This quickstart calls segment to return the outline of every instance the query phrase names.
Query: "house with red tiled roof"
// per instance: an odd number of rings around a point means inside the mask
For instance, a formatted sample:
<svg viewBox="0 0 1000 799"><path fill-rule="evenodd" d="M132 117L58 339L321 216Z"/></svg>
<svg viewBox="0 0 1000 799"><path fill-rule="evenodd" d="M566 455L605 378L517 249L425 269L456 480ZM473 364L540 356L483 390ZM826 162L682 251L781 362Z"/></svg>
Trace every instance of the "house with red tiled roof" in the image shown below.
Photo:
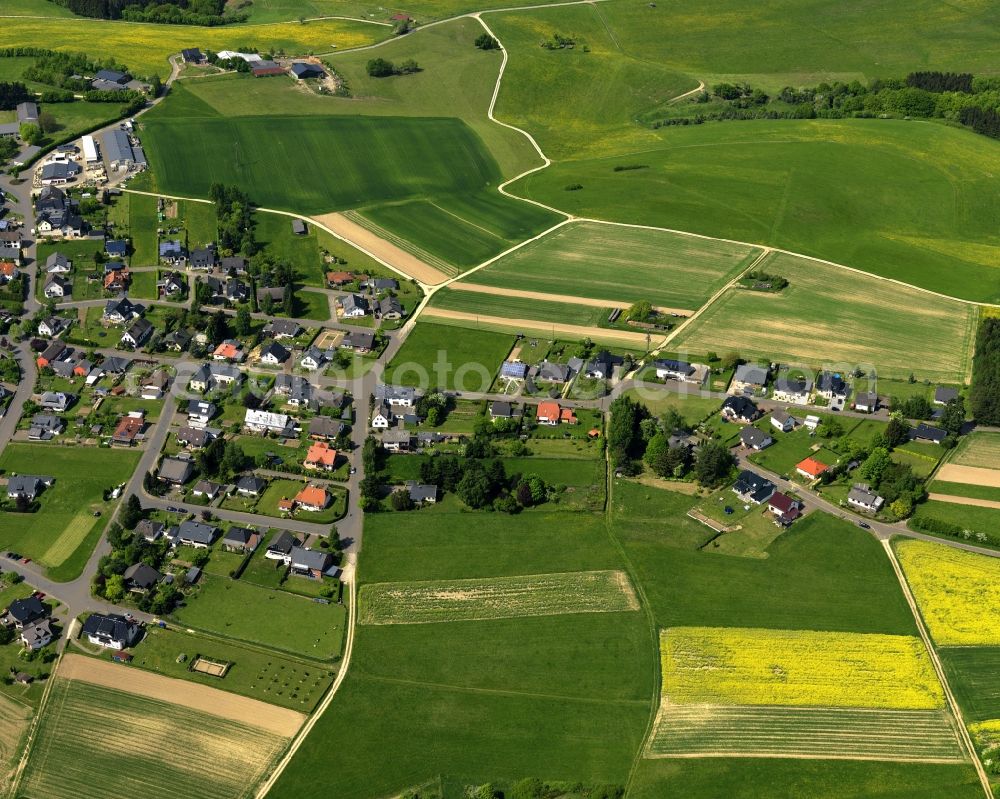
<svg viewBox="0 0 1000 799"><path fill-rule="evenodd" d="M806 478L811 479L815 479L819 477L830 468L830 467L810 456L799 462L796 466L797 473Z"/></svg>
<svg viewBox="0 0 1000 799"><path fill-rule="evenodd" d="M226 340L217 346L213 353L213 359L221 361L239 361L242 357L242 350L239 342L232 340Z"/></svg>
<svg viewBox="0 0 1000 799"><path fill-rule="evenodd" d="M344 285L353 282L356 278L353 273L346 271L331 271L326 273L326 279L328 284L335 287Z"/></svg>
<svg viewBox="0 0 1000 799"><path fill-rule="evenodd" d="M303 509L309 511L319 511L324 509L330 504L330 494L323 488L311 485L302 489L294 498L295 503Z"/></svg>
<svg viewBox="0 0 1000 799"><path fill-rule="evenodd" d="M328 471L334 470L338 454L337 450L332 448L326 441L317 441L311 445L308 451L303 464L305 468L312 469L322 469Z"/></svg>
<svg viewBox="0 0 1000 799"><path fill-rule="evenodd" d="M541 424L553 426L558 425L561 417L561 410L558 402L548 401L538 403L536 415L538 424Z"/></svg>
<svg viewBox="0 0 1000 799"><path fill-rule="evenodd" d="M19 270L16 264L12 261L0 261L0 284L3 284L15 278L19 275Z"/></svg>

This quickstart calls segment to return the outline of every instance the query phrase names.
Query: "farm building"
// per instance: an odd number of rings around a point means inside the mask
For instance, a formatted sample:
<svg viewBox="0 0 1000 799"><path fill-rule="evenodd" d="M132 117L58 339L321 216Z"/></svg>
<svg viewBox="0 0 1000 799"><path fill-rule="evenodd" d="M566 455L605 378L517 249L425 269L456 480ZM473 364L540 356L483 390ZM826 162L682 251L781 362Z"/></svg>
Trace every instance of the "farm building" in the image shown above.
<svg viewBox="0 0 1000 799"><path fill-rule="evenodd" d="M91 135L87 135L82 138L82 145L85 162L89 165L95 164L100 161L100 157L95 138Z"/></svg>
<svg viewBox="0 0 1000 799"><path fill-rule="evenodd" d="M261 59L251 64L251 73L256 77L281 75L285 73L285 68L273 61Z"/></svg>
<svg viewBox="0 0 1000 799"><path fill-rule="evenodd" d="M111 169L116 170L129 170L146 165L145 157L140 148L134 147L128 134L122 129L113 129L106 132L102 137L102 146L105 158Z"/></svg>
<svg viewBox="0 0 1000 799"><path fill-rule="evenodd" d="M311 78L320 78L325 77L326 73L319 65L307 62L294 62L291 66L291 72L295 78L301 80Z"/></svg>

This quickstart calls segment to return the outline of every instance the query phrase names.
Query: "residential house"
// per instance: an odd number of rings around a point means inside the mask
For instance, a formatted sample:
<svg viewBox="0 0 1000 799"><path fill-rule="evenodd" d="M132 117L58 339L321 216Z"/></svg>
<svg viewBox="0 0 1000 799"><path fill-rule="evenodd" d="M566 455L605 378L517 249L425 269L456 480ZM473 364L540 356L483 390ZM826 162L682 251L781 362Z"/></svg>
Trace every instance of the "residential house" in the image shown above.
<svg viewBox="0 0 1000 799"><path fill-rule="evenodd" d="M269 333L271 337L277 340L297 337L302 329L298 322L290 319L272 319L265 327L265 332Z"/></svg>
<svg viewBox="0 0 1000 799"><path fill-rule="evenodd" d="M46 281L43 290L44 296L48 299L60 300L71 296L73 283L57 275L51 275Z"/></svg>
<svg viewBox="0 0 1000 799"><path fill-rule="evenodd" d="M30 651L36 651L48 645L55 637L51 619L45 618L26 626L21 630L20 637L20 641L25 648Z"/></svg>
<svg viewBox="0 0 1000 799"><path fill-rule="evenodd" d="M185 63L195 64L196 65L201 64L205 61L205 57L198 48L186 48L181 51L182 58Z"/></svg>
<svg viewBox="0 0 1000 799"><path fill-rule="evenodd" d="M59 252L54 252L46 258L45 271L49 274L65 274L70 272L72 268L72 262L66 256Z"/></svg>
<svg viewBox="0 0 1000 799"><path fill-rule="evenodd" d="M162 340L167 349L176 352L183 352L189 345L192 339L191 333L181 330L175 330L165 335Z"/></svg>
<svg viewBox="0 0 1000 799"><path fill-rule="evenodd" d="M538 365L535 377L541 381L556 383L567 383L573 376L573 371L568 364L555 363L544 360Z"/></svg>
<svg viewBox="0 0 1000 799"><path fill-rule="evenodd" d="M308 430L310 438L314 440L319 440L330 441L339 437L345 429L345 425L341 422L326 416L317 416L309 421Z"/></svg>
<svg viewBox="0 0 1000 799"><path fill-rule="evenodd" d="M330 504L331 498L326 489L318 486L309 485L300 490L294 498L295 503L304 510L311 512L317 512L323 510Z"/></svg>
<svg viewBox="0 0 1000 799"><path fill-rule="evenodd" d="M17 278L20 274L17 264L12 260L0 260L0 285L5 285Z"/></svg>
<svg viewBox="0 0 1000 799"><path fill-rule="evenodd" d="M215 250L210 246L205 248L197 248L191 251L188 263L188 267L193 270L209 271L213 269L216 263Z"/></svg>
<svg viewBox="0 0 1000 799"><path fill-rule="evenodd" d="M131 363L129 359L121 357L113 356L105 359L101 366L104 372L115 375L120 375L125 373L128 369Z"/></svg>
<svg viewBox="0 0 1000 799"><path fill-rule="evenodd" d="M375 292L396 291L399 289L399 282L393 278L373 278L367 277L360 281L361 288L365 289L369 289Z"/></svg>
<svg viewBox="0 0 1000 799"><path fill-rule="evenodd" d="M776 524L783 526L787 526L800 516L802 508L802 504L797 500L781 492L775 491L768 500L768 510L773 516Z"/></svg>
<svg viewBox="0 0 1000 799"><path fill-rule="evenodd" d="M289 554L288 564L292 572L297 575L309 577L313 579L321 579L325 576L335 576L336 570L333 566L333 557L329 552L296 546L292 548Z"/></svg>
<svg viewBox="0 0 1000 799"><path fill-rule="evenodd" d="M102 317L102 321L107 324L124 324L141 315L143 311L142 307L133 303L126 297L122 297L117 299L107 300Z"/></svg>
<svg viewBox="0 0 1000 799"><path fill-rule="evenodd" d="M220 259L219 264L219 268L224 272L228 274L244 274L247 270L247 263L246 259L240 256L227 256Z"/></svg>
<svg viewBox="0 0 1000 799"><path fill-rule="evenodd" d="M263 478L252 475L244 475L237 480L236 485L236 490L238 494L248 497L258 497L263 493L267 486L267 481Z"/></svg>
<svg viewBox="0 0 1000 799"><path fill-rule="evenodd" d="M514 410L512 404L508 402L499 400L491 402L490 409L490 415L492 420L501 419L509 419L514 418Z"/></svg>
<svg viewBox="0 0 1000 799"><path fill-rule="evenodd" d="M389 430L385 430L380 436L381 443L386 450L390 452L407 452L411 450L413 438L410 432L403 427L398 427Z"/></svg>
<svg viewBox="0 0 1000 799"><path fill-rule="evenodd" d="M154 329L152 324L143 318L138 318L133 321L123 334L120 340L120 345L136 349L140 347L151 337Z"/></svg>
<svg viewBox="0 0 1000 799"><path fill-rule="evenodd" d="M157 400L161 398L169 386L170 380L169 376L164 369L157 369L144 378L141 385L141 399Z"/></svg>
<svg viewBox="0 0 1000 799"><path fill-rule="evenodd" d="M810 456L796 464L796 472L801 476L810 480L818 479L824 472L828 471L830 467L814 458Z"/></svg>
<svg viewBox="0 0 1000 799"><path fill-rule="evenodd" d="M271 366L279 366L289 359L291 354L288 350L276 341L273 341L263 347L260 354L260 363Z"/></svg>
<svg viewBox="0 0 1000 799"><path fill-rule="evenodd" d="M29 440L38 441L44 441L51 440L53 437L62 433L64 429L64 423L58 416L46 414L35 414L31 420L28 436Z"/></svg>
<svg viewBox="0 0 1000 799"><path fill-rule="evenodd" d="M924 423L920 423L915 427L911 429L910 435L910 439L914 441L928 441L939 444L947 437L948 433L944 430Z"/></svg>
<svg viewBox="0 0 1000 799"><path fill-rule="evenodd" d="M369 308L367 299L361 295L355 294L347 294L340 298L338 302L342 310L342 316L345 318L359 318L365 316L368 312Z"/></svg>
<svg viewBox="0 0 1000 799"><path fill-rule="evenodd" d="M624 363L624 359L620 356L612 355L607 350L603 350L586 363L584 370L587 377L594 379L601 379L606 380L612 377L614 369Z"/></svg>
<svg viewBox="0 0 1000 799"><path fill-rule="evenodd" d="M299 362L301 367L309 371L315 371L320 369L326 362L326 358L322 350L311 345L304 353Z"/></svg>
<svg viewBox="0 0 1000 799"><path fill-rule="evenodd" d="M958 399L959 395L958 389L941 386L936 387L933 400L934 404L944 406L954 400Z"/></svg>
<svg viewBox="0 0 1000 799"><path fill-rule="evenodd" d="M175 266L184 266L186 259L186 250L182 242L178 240L166 240L159 242L158 251L160 262Z"/></svg>
<svg viewBox="0 0 1000 799"><path fill-rule="evenodd" d="M274 433L281 436L290 437L295 436L294 429L295 421L285 414L280 414L261 410L247 409L245 413L244 425L249 431L257 433Z"/></svg>
<svg viewBox="0 0 1000 799"><path fill-rule="evenodd" d="M773 400L803 405L808 403L811 395L813 385L811 379L804 377L793 377L786 373L782 373L775 381L772 394Z"/></svg>
<svg viewBox="0 0 1000 799"><path fill-rule="evenodd" d="M214 541L219 531L217 527L190 520L182 522L178 527L174 543L199 548L209 548Z"/></svg>
<svg viewBox="0 0 1000 799"><path fill-rule="evenodd" d="M123 265L116 262L112 262L105 265L105 273L103 279L103 287L106 292L113 292L126 290L130 284L131 277L128 268Z"/></svg>
<svg viewBox="0 0 1000 799"><path fill-rule="evenodd" d="M388 429L393 423L394 415L385 403L380 403L374 408L370 424L371 428L383 430Z"/></svg>
<svg viewBox="0 0 1000 799"><path fill-rule="evenodd" d="M768 500L776 489L776 485L769 480L749 470L743 470L731 490L744 502L755 504L760 504Z"/></svg>
<svg viewBox="0 0 1000 799"><path fill-rule="evenodd" d="M132 78L129 74L118 70L102 69L96 73L93 80L116 84L120 87L124 87Z"/></svg>
<svg viewBox="0 0 1000 799"><path fill-rule="evenodd" d="M138 624L118 614L106 614L94 613L83 623L82 632L92 644L115 650L121 650L135 645L141 636L141 629Z"/></svg>
<svg viewBox="0 0 1000 799"><path fill-rule="evenodd" d="M43 165L39 178L43 185L63 185L75 180L82 170L80 165L71 161L66 162L53 162Z"/></svg>
<svg viewBox="0 0 1000 799"><path fill-rule="evenodd" d="M698 378L700 373L696 366L686 361L673 359L661 359L654 361L657 378L663 380L671 380L688 383L697 383L701 381Z"/></svg>
<svg viewBox="0 0 1000 799"><path fill-rule="evenodd" d="M796 423L796 419L783 409L776 409L771 416L771 425L777 429L787 433L793 430Z"/></svg>
<svg viewBox="0 0 1000 799"><path fill-rule="evenodd" d="M380 317L384 319L393 320L398 320L403 318L405 312L401 304L397 298L393 296L389 296L384 298L379 302L378 311Z"/></svg>
<svg viewBox="0 0 1000 799"><path fill-rule="evenodd" d="M288 531L282 531L274 536L265 551L265 557L272 560L279 560L288 563L292 549L300 545L300 541L296 538Z"/></svg>
<svg viewBox="0 0 1000 799"><path fill-rule="evenodd" d="M324 470L329 472L335 470L338 454L337 450L333 448L325 441L317 441L311 445L303 462L303 466L308 469Z"/></svg>
<svg viewBox="0 0 1000 799"><path fill-rule="evenodd" d="M249 301L249 288L245 282L235 278L233 278L226 281L223 292L224 299L229 303L235 304Z"/></svg>
<svg viewBox="0 0 1000 799"><path fill-rule="evenodd" d="M128 250L128 242L125 240L109 240L105 240L105 252L108 257L116 259L123 259L127 256Z"/></svg>
<svg viewBox="0 0 1000 799"><path fill-rule="evenodd" d="M189 449L198 449L202 448L212 441L215 436L206 429L188 426L184 426L179 429L176 434L176 439L179 444Z"/></svg>
<svg viewBox="0 0 1000 799"><path fill-rule="evenodd" d="M158 287L162 295L172 297L182 296L187 291L187 282L183 275L177 272L170 272L159 282Z"/></svg>
<svg viewBox="0 0 1000 799"><path fill-rule="evenodd" d="M115 429L111 438L111 444L117 446L133 446L137 438L141 433L145 426L144 411L133 411L120 419Z"/></svg>
<svg viewBox="0 0 1000 799"><path fill-rule="evenodd" d="M258 287L256 292L258 303L261 306L262 310L266 308L265 302L269 299L275 305L282 303L284 298L284 288L280 287Z"/></svg>
<svg viewBox="0 0 1000 799"><path fill-rule="evenodd" d="M337 288L350 283L357 279L354 273L346 271L328 271L326 274L326 280L329 287L333 288Z"/></svg>
<svg viewBox="0 0 1000 799"><path fill-rule="evenodd" d="M192 489L192 494L197 497L204 497L211 501L218 496L221 486L213 481L202 479L195 483Z"/></svg>
<svg viewBox="0 0 1000 799"><path fill-rule="evenodd" d="M749 423L754 421L759 415L759 411L755 403L745 396L730 396L723 403L721 410L721 415L730 421L742 423Z"/></svg>
<svg viewBox="0 0 1000 799"><path fill-rule="evenodd" d="M26 598L12 601L3 615L4 624L13 627L18 630L22 630L26 627L49 616L49 610L40 600L37 596L32 595Z"/></svg>
<svg viewBox="0 0 1000 799"><path fill-rule="evenodd" d="M761 392L766 386L770 373L769 368L750 364L744 364L737 367L729 388L729 394L752 394Z"/></svg>
<svg viewBox="0 0 1000 799"><path fill-rule="evenodd" d="M135 532L145 540L149 542L154 542L164 533L165 527L164 523L149 519L143 519L136 525Z"/></svg>
<svg viewBox="0 0 1000 799"><path fill-rule="evenodd" d="M42 392L39 403L41 407L47 410L53 410L60 413L65 412L73 400L73 395L62 392Z"/></svg>
<svg viewBox="0 0 1000 799"><path fill-rule="evenodd" d="M536 414L537 423L541 425L555 426L559 424L561 417L561 409L558 402L550 401L545 401L539 403L537 407Z"/></svg>
<svg viewBox="0 0 1000 799"><path fill-rule="evenodd" d="M144 563L136 563L126 569L123 575L125 587L130 591L135 593L144 594L159 583L163 576L154 568Z"/></svg>
<svg viewBox="0 0 1000 799"><path fill-rule="evenodd" d="M226 363L211 363L202 365L195 373L189 382L189 387L192 391L203 392L225 386L238 385L242 382L243 375L237 367Z"/></svg>
<svg viewBox="0 0 1000 799"><path fill-rule="evenodd" d="M358 353L366 353L372 351L375 346L375 335L373 331L352 331L345 334L338 347L345 349L350 349Z"/></svg>
<svg viewBox="0 0 1000 799"><path fill-rule="evenodd" d="M411 408L415 406L417 397L416 390L409 387L402 387L387 385L377 385L374 392L374 396L377 403L382 402L392 407L402 407Z"/></svg>
<svg viewBox="0 0 1000 799"><path fill-rule="evenodd" d="M501 364L500 371L500 376L509 379L524 379L528 371L528 365L517 361L505 361Z"/></svg>
<svg viewBox="0 0 1000 799"><path fill-rule="evenodd" d="M860 392L855 395L854 404L854 409L859 412L868 413L872 413L876 411L878 406L878 395L874 392Z"/></svg>
<svg viewBox="0 0 1000 799"><path fill-rule="evenodd" d="M189 480L193 472L193 462L187 458L165 457L160 466L157 476L160 481L176 485L182 485Z"/></svg>
<svg viewBox="0 0 1000 799"><path fill-rule="evenodd" d="M251 552L255 550L260 542L260 534L255 530L248 528L235 526L230 528L221 541L221 545L226 551L241 553Z"/></svg>
<svg viewBox="0 0 1000 799"><path fill-rule="evenodd" d="M848 493L847 502L854 507L868 513L877 513L881 508L884 503L884 498L871 491L867 484L855 484Z"/></svg>
<svg viewBox="0 0 1000 799"><path fill-rule="evenodd" d="M71 352L67 347L65 343L59 340L52 340L46 347L36 358L36 365L40 368L45 368Z"/></svg>
<svg viewBox="0 0 1000 799"><path fill-rule="evenodd" d="M840 373L832 373L828 371L822 371L818 377L816 383L816 394L828 400L842 399L846 398L849 390L847 385Z"/></svg>
<svg viewBox="0 0 1000 799"><path fill-rule="evenodd" d="M241 342L232 339L228 339L219 344L213 352L213 359L219 361L237 362L243 360L243 352Z"/></svg>
<svg viewBox="0 0 1000 799"><path fill-rule="evenodd" d="M216 407L213 403L201 400L189 400L186 411L188 420L188 426L192 428L203 430L216 412Z"/></svg>
<svg viewBox="0 0 1000 799"><path fill-rule="evenodd" d="M433 503L437 503L438 489L437 485L427 484L421 484L416 481L407 481L406 487L411 500L416 504Z"/></svg>
<svg viewBox="0 0 1000 799"><path fill-rule="evenodd" d="M764 449L773 443L773 438L767 433L751 425L747 425L741 429L740 434L741 443L745 448L759 451Z"/></svg>
<svg viewBox="0 0 1000 799"><path fill-rule="evenodd" d="M37 331L40 336L51 338L58 336L70 326L71 320L56 316L44 318L38 325Z"/></svg>

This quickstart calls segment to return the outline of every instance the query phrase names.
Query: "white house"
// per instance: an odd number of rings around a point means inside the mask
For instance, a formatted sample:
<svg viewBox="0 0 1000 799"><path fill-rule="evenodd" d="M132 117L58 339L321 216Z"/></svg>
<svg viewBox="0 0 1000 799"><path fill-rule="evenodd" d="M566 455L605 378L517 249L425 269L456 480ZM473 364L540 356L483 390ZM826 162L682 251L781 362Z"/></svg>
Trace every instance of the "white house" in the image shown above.
<svg viewBox="0 0 1000 799"><path fill-rule="evenodd" d="M782 409L778 409L771 414L771 423L773 427L784 432L789 432L793 430L796 422L795 418Z"/></svg>
<svg viewBox="0 0 1000 799"><path fill-rule="evenodd" d="M849 492L847 499L848 504L865 512L872 513L876 513L884 503L884 499L869 490L869 486L865 484L856 484Z"/></svg>
<svg viewBox="0 0 1000 799"><path fill-rule="evenodd" d="M371 421L371 427L374 429L388 429L391 425L394 417L389 410L384 404L380 404L374 410Z"/></svg>
<svg viewBox="0 0 1000 799"><path fill-rule="evenodd" d="M293 428L293 422L288 415L252 409L247 409L245 413L244 427L253 432L264 433L268 432L281 433L288 431Z"/></svg>

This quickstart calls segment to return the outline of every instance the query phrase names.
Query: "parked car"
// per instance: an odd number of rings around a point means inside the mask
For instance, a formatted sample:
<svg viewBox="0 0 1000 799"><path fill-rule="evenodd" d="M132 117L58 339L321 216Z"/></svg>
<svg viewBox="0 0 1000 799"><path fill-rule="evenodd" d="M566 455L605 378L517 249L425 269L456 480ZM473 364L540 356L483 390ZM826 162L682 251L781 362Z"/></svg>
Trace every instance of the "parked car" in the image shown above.
<svg viewBox="0 0 1000 799"><path fill-rule="evenodd" d="M860 522L860 521L857 523L860 528L867 529L871 529L871 525L865 522Z"/></svg>

